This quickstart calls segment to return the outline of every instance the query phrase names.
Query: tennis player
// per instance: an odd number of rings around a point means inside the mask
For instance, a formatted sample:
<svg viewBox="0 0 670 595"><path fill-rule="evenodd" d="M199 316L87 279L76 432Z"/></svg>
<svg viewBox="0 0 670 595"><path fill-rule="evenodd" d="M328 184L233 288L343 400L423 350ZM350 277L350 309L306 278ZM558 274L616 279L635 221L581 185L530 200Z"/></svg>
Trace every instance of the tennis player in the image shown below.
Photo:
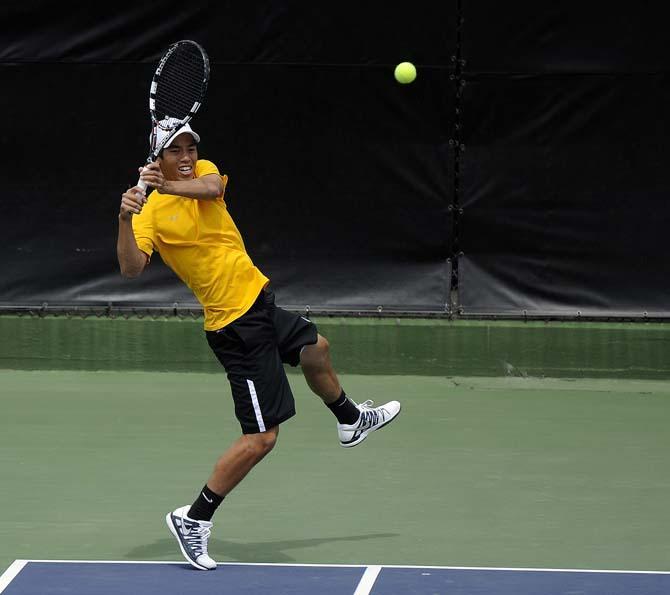
<svg viewBox="0 0 670 595"><path fill-rule="evenodd" d="M277 307L267 278L252 262L224 201L227 179L213 163L198 157L199 135L187 125L166 144L157 162L140 169L140 179L154 189L148 197L136 186L123 193L120 207L117 252L122 276L132 278L141 274L155 251L192 291L204 308L206 338L212 350L226 370L242 435L218 459L211 475L191 506L183 506L166 515L166 521L184 556L195 568L206 570L216 569L216 562L207 554L213 514L225 497L276 444L280 424L295 415L294 399L282 364L300 365L310 389L320 397L336 417L339 442L344 447L354 447L399 415L401 406L396 400L374 408L372 400L356 404L345 394L331 365L328 343L310 320Z"/></svg>

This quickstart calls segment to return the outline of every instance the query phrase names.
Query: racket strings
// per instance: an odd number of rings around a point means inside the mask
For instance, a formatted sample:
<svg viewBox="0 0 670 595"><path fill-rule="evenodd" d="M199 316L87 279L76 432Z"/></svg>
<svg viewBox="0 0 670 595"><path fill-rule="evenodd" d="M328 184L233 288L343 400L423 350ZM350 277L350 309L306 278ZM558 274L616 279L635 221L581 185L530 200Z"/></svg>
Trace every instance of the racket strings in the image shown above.
<svg viewBox="0 0 670 595"><path fill-rule="evenodd" d="M207 85L207 69L205 61L200 51L196 48L185 46L176 49L167 58L162 68L156 89L156 110L158 118L170 117L182 120L188 116L194 109L194 105L202 100Z"/></svg>

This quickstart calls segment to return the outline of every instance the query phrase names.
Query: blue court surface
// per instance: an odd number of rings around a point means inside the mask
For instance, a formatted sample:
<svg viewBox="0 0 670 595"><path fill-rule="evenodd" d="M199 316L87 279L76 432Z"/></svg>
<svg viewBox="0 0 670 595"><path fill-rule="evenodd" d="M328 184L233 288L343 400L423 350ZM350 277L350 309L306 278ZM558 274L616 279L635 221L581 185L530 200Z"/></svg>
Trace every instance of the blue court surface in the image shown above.
<svg viewBox="0 0 670 595"><path fill-rule="evenodd" d="M542 595L666 595L670 593L670 572L605 571L579 570L436 567L257 564L221 563L215 572L198 571L181 562L38 561L16 560L0 578L0 592L4 595L116 595L120 594L165 595L192 593L206 594L255 594L262 593L306 595Z"/></svg>

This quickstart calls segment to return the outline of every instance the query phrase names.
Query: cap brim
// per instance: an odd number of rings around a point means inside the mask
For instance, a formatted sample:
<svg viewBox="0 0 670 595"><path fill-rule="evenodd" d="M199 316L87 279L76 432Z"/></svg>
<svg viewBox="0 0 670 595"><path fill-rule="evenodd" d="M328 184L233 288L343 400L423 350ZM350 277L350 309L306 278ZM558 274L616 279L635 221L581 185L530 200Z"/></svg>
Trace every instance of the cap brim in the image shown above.
<svg viewBox="0 0 670 595"><path fill-rule="evenodd" d="M185 126L178 131L176 135L169 139L169 141L164 145L164 149L170 146L175 139L183 134L189 134L192 136L196 143L200 143L200 136L197 132L193 131L190 127Z"/></svg>

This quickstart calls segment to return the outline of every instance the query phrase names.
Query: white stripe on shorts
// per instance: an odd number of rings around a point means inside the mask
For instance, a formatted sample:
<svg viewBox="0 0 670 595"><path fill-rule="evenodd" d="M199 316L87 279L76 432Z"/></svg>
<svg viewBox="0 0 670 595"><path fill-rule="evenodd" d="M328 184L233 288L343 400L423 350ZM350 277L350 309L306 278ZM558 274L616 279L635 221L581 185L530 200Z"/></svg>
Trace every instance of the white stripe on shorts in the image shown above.
<svg viewBox="0 0 670 595"><path fill-rule="evenodd" d="M249 388L250 394L258 425L260 432L265 432L266 430L260 407L258 400L256 391L255 386L252 380L247 379L247 383Z"/></svg>

